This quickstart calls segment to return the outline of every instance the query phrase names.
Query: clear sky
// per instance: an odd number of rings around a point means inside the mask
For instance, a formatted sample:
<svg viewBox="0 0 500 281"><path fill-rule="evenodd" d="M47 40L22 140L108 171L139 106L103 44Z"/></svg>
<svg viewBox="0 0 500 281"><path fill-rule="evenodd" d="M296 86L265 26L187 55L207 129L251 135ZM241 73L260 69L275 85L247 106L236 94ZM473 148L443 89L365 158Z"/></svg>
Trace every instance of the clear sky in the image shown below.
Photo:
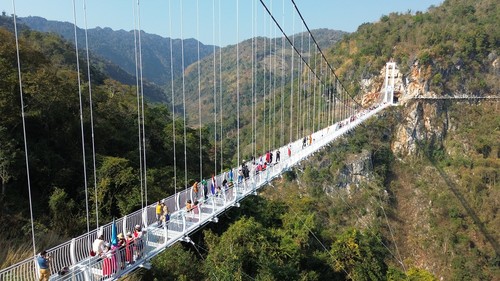
<svg viewBox="0 0 500 281"><path fill-rule="evenodd" d="M257 35L272 37L281 35L273 23L270 29L270 19L259 0L144 0L139 2L140 14L140 25L142 30L165 37L180 38L195 38L206 44L213 44L223 46L247 39ZM407 12L426 11L429 6L442 4L442 0L294 0L311 29L325 28L354 32L361 23L378 21L382 15L386 15L392 12ZM87 20L88 27L109 27L115 30L121 29L128 30L134 29L134 6L137 10L137 0L86 0ZM73 11L73 0L14 0L17 15L21 17L32 16L39 16L52 20L74 22ZM288 34L304 31L298 15L294 11L291 0L263 0ZM80 27L84 27L84 0L75 0L77 24ZM0 0L0 9L10 14L13 12L12 0Z"/></svg>

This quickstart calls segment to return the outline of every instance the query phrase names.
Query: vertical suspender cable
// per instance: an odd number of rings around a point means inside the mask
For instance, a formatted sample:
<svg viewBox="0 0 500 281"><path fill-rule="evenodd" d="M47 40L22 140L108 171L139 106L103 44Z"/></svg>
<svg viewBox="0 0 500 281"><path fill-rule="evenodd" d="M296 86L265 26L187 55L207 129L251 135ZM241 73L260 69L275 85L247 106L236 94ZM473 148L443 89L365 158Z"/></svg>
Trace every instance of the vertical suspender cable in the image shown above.
<svg viewBox="0 0 500 281"><path fill-rule="evenodd" d="M222 50L220 50L219 53L219 94L220 100L219 104L220 116L220 172L222 175L223 169L223 135L223 104L222 77ZM221 0L219 0L218 5L219 3L218 23L218 27L219 33L218 31L219 41L219 46L221 46L221 19L222 15L221 10Z"/></svg>
<svg viewBox="0 0 500 281"><path fill-rule="evenodd" d="M201 111L201 79L200 74L201 76L200 61L200 51L199 30L199 0L197 0L196 2L197 8L196 7L197 11L196 10L197 16L197 39L198 37L197 44L197 56L198 62L197 60L198 76L198 103L199 107L198 109L199 117L198 115L199 121L199 161L200 175L199 179L200 183L203 178L202 171L203 166L202 155L202 132ZM214 110L216 105L214 103Z"/></svg>
<svg viewBox="0 0 500 281"><path fill-rule="evenodd" d="M85 191L86 209L87 231L88 234L90 231L89 217L88 196L88 190L87 177L86 164L85 141L84 134L83 113L83 109L81 88L80 69L78 49L78 45L76 23L76 7L75 0L73 0L73 6L74 28L75 50L76 57L77 77L78 86L79 102L81 132L82 150L82 160L83 164L84 184Z"/></svg>
<svg viewBox="0 0 500 281"><path fill-rule="evenodd" d="M324 128L326 124L325 119L326 112L325 108L326 100L326 96L324 90L324 85L325 84L321 83L319 88L321 96L321 128ZM324 76L323 61L321 61L320 68L321 68L322 76Z"/></svg>
<svg viewBox="0 0 500 281"><path fill-rule="evenodd" d="M137 111L138 133L138 142L140 171L140 175L139 180L140 178L141 200L141 209L144 208L143 183L143 167L141 138L142 134L141 121L140 93L139 88L139 78L138 65L137 30L137 20L135 0L132 0L133 5L134 25L134 51L135 65L136 87Z"/></svg>
<svg viewBox="0 0 500 281"><path fill-rule="evenodd" d="M292 52L291 61L291 80L290 101L290 129L289 142L291 143L293 139L293 99L294 79L294 59L295 31L295 13L293 13L292 26L292 44L291 48Z"/></svg>
<svg viewBox="0 0 500 281"><path fill-rule="evenodd" d="M308 71L307 82L307 86L309 90L310 91L306 92L307 99L307 111L306 109L307 115L306 119L307 123L307 127L308 133L312 133L314 130L311 129L311 121L310 110L311 112L310 104L311 100L310 99L310 95L308 94L307 93L311 92L311 71ZM309 59L308 57L309 65L311 65L311 55L312 57L311 50L311 37L309 34L308 39L308 51Z"/></svg>
<svg viewBox="0 0 500 281"><path fill-rule="evenodd" d="M85 30L86 57L87 61L87 73L88 77L89 97L90 118L91 124L91 135L93 163L94 188L95 198L96 225L96 229L100 228L99 227L98 200L97 191L97 181L96 164L95 141L93 111L92 88L90 66L89 51L88 36L87 17L86 0L84 0L83 3L84 14Z"/></svg>
<svg viewBox="0 0 500 281"><path fill-rule="evenodd" d="M297 126L297 139L303 136L303 128L302 124L303 120L302 111L302 93L303 89L302 85L303 73L303 60L300 60L299 72L298 79L298 87L297 91L298 103ZM303 24L302 26L302 30L300 34L301 40L301 41L300 51L302 55L304 49L303 44Z"/></svg>
<svg viewBox="0 0 500 281"><path fill-rule="evenodd" d="M237 0L236 4L237 4L236 10L237 14L237 44L236 48L237 56L236 60L237 64L237 164L239 167L240 163L240 95L239 74L239 0Z"/></svg>
<svg viewBox="0 0 500 281"><path fill-rule="evenodd" d="M148 203L147 182L147 172L146 149L146 144L145 119L144 96L143 77L142 54L141 28L140 5L139 0L137 0L138 14L137 12L138 20L138 40L139 46L138 44L139 50L139 65L141 96L141 100L142 122L142 135L143 157L144 188L145 200L145 207Z"/></svg>
<svg viewBox="0 0 500 281"><path fill-rule="evenodd" d="M331 85L331 74L329 71L327 81L328 81L327 85L328 101L328 120L327 125L328 127L331 123L331 119L332 103L331 96L332 98Z"/></svg>
<svg viewBox="0 0 500 281"><path fill-rule="evenodd" d="M266 126L266 108L267 110L266 103L266 78L267 80L266 71L266 65L265 60L267 53L266 54L266 49L267 41L265 37L263 39L263 70L263 112L262 143L263 143L261 151L265 152L266 148L266 131L267 133ZM265 34L267 30L266 25L266 18L263 22L263 33Z"/></svg>
<svg viewBox="0 0 500 281"><path fill-rule="evenodd" d="M332 84L332 92L334 93L333 96L333 119L332 124L336 123L336 122L338 118L337 114L337 110L338 106L337 107L338 93L338 82L336 78L334 77Z"/></svg>
<svg viewBox="0 0 500 281"><path fill-rule="evenodd" d="M181 0L180 1L180 9L181 25L180 23L181 29L181 50L182 72L182 84L183 106L183 118L184 148L184 183L186 190L188 186L187 177L187 148L186 125L186 109L185 86L185 77L184 54L184 49L183 26L183 4L182 6L183 1Z"/></svg>
<svg viewBox="0 0 500 281"><path fill-rule="evenodd" d="M169 0L169 23L170 41L169 39L170 47L170 63L171 85L171 92L172 114L172 123L173 153L174 175L174 194L177 194L177 179L176 156L176 137L175 114L175 105L174 84L174 80L173 57L173 53L172 30L172 21L171 4L172 0ZM176 200L175 208L177 209L179 208L178 203L180 203Z"/></svg>
<svg viewBox="0 0 500 281"><path fill-rule="evenodd" d="M29 164L28 153L27 138L25 117L23 88L21 71L19 43L18 36L16 16L15 0L12 0L13 10L14 31L15 35L16 49L17 63L19 84L21 112L22 116L23 136L24 143L25 159L27 178L28 191L30 211L30 216L32 237L33 255L36 256L36 247L34 229L34 222L32 201L31 190L31 185Z"/></svg>
<svg viewBox="0 0 500 281"><path fill-rule="evenodd" d="M272 102L271 104L273 93L272 95L273 90L273 86L272 82L273 78L272 79L273 69L272 58L273 54L272 49L272 28L273 26L270 18L269 23L269 54L270 58L269 63L269 102L268 123L268 132L269 130L268 137L268 151L271 151L272 148L271 143L271 138L274 138L271 133L272 131L272 120L271 116ZM272 11L273 2L274 1L270 0L270 8Z"/></svg>
<svg viewBox="0 0 500 281"><path fill-rule="evenodd" d="M273 74L274 72L273 79L273 144L271 148L271 149L275 149L277 147L276 144L276 80L278 67L277 66L278 62L277 61L277 35L276 26L274 26L274 56L273 54L274 61Z"/></svg>
<svg viewBox="0 0 500 281"><path fill-rule="evenodd" d="M319 130L319 126L318 128L314 127L316 126L316 109L317 111L316 105L316 101L317 85L318 79L315 78L313 88L313 108L312 117L313 131L315 131ZM314 58L315 65L314 67L317 72L317 49L315 49L315 53Z"/></svg>
<svg viewBox="0 0 500 281"><path fill-rule="evenodd" d="M282 63L281 70L282 70L281 74L282 78L281 83L281 108L280 121L281 128L280 143L280 147L285 145L284 144L284 112L284 99L285 77L285 66L286 64L284 54L285 56L285 37L283 34L281 42L281 65ZM284 0L282 0L282 24L284 29L285 23L285 19L284 15L285 13L285 9Z"/></svg>
<svg viewBox="0 0 500 281"><path fill-rule="evenodd" d="M258 46L259 39L258 37L254 39L254 51L253 55L254 63L254 115L255 124L254 129L255 140L254 145L254 155L257 159L257 130L258 120L257 115L258 117L257 111L258 107L257 106L257 95L258 97L257 90L261 87L256 87L258 86L256 77L258 73L259 65L256 59L258 51L257 45ZM255 36L258 32L258 19L257 21L258 15L258 10L255 6L255 17L254 22L255 26L254 30L255 32Z"/></svg>
<svg viewBox="0 0 500 281"><path fill-rule="evenodd" d="M252 153L252 158L256 157L256 98L255 75L255 54L256 50L255 45L256 40L255 35L255 28L256 18L255 7L255 3L256 2L252 1L252 50L251 48L252 54L252 61L251 59L252 67L252 73L251 77L252 81L252 98L251 102L252 106L252 112L251 116L252 122L251 121L252 127L252 148L251 155Z"/></svg>
<svg viewBox="0 0 500 281"><path fill-rule="evenodd" d="M214 173L217 174L217 160L218 156L217 151L217 97L216 92L217 94L216 71L216 48L215 35L216 31L215 24L215 0L212 0L212 29L213 35L212 33L213 45L213 87L214 109ZM201 177L200 180L204 180Z"/></svg>

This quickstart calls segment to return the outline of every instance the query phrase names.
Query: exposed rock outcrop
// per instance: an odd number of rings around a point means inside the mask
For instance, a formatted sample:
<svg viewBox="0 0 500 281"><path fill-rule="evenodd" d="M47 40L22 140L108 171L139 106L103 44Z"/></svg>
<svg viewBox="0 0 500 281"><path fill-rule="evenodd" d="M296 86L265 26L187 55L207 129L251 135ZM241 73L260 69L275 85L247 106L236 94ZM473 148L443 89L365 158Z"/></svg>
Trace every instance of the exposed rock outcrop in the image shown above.
<svg viewBox="0 0 500 281"><path fill-rule="evenodd" d="M443 145L443 141L449 126L447 111L443 103L429 103L415 102L409 104L403 111L404 120L403 118L396 129L395 137L391 147L394 154L399 157L411 155L416 155L418 152L418 146L424 144L429 145L436 149L441 149Z"/></svg>
<svg viewBox="0 0 500 281"><path fill-rule="evenodd" d="M346 161L343 167L339 171L338 178L338 186L352 190L359 186L363 182L369 181L374 178L373 169L372 156L370 151L364 150L359 154L350 156Z"/></svg>

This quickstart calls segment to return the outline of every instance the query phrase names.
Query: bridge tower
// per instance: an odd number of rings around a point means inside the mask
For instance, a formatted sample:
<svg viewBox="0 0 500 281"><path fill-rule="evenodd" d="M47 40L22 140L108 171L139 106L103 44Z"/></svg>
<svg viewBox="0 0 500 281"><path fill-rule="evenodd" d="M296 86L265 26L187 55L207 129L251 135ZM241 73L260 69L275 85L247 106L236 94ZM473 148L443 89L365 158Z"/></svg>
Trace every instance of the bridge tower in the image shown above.
<svg viewBox="0 0 500 281"><path fill-rule="evenodd" d="M396 63L394 62L388 62L387 64L386 62L385 79L385 90L383 102L390 103L388 104L393 104L394 102L394 96L396 69Z"/></svg>

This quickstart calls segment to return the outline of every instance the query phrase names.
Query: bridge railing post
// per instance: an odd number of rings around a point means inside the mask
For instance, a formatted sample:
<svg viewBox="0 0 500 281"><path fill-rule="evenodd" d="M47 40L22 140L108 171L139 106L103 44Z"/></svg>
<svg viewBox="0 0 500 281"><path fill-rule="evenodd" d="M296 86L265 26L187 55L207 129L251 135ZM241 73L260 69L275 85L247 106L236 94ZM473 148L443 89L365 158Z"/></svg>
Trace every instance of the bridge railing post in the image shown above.
<svg viewBox="0 0 500 281"><path fill-rule="evenodd" d="M182 211L181 210L182 214L182 232L185 233L186 229L186 213Z"/></svg>
<svg viewBox="0 0 500 281"><path fill-rule="evenodd" d="M72 238L70 245L70 254L71 264L74 265L77 263L76 254L76 239L74 238Z"/></svg>

